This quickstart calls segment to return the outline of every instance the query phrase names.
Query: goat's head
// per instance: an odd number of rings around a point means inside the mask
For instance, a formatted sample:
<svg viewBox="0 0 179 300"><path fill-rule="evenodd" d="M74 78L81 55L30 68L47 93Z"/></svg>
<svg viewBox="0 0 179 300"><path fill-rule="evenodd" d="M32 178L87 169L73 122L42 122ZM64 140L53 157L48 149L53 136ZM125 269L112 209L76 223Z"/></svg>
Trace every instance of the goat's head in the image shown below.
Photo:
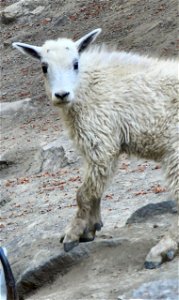
<svg viewBox="0 0 179 300"><path fill-rule="evenodd" d="M53 105L59 105L69 103L73 101L75 97L75 90L78 82L78 78L80 69L80 54L94 41L101 31L101 29L96 29L87 34L75 42L69 39L64 38L60 38L56 40L50 40L46 41L42 47L35 46L23 43L13 43L13 47L17 48L19 50L23 53L29 55L34 58L40 61L44 75L46 88L48 93L52 99Z"/></svg>

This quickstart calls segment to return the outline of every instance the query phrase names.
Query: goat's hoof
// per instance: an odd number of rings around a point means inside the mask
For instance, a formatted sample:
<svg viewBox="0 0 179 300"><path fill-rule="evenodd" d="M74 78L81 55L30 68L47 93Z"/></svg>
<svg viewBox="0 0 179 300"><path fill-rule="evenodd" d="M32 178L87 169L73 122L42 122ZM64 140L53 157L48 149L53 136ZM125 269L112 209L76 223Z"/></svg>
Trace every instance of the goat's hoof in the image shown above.
<svg viewBox="0 0 179 300"><path fill-rule="evenodd" d="M166 254L167 261L168 259L170 261L171 259L172 261L175 256L176 251L173 250L169 250Z"/></svg>
<svg viewBox="0 0 179 300"><path fill-rule="evenodd" d="M82 243L89 242L93 241L95 237L80 237L80 238L79 242Z"/></svg>
<svg viewBox="0 0 179 300"><path fill-rule="evenodd" d="M163 262L174 260L172 259L175 257L176 251L174 250L170 250L168 251L164 254L162 255L160 263L159 261L157 262L149 261L145 261L144 266L147 269L152 269L159 268Z"/></svg>
<svg viewBox="0 0 179 300"><path fill-rule="evenodd" d="M93 241L95 237L95 231L97 230L93 230L91 231L87 228L86 227L83 233L84 234L80 236L79 241L80 243L89 242Z"/></svg>
<svg viewBox="0 0 179 300"><path fill-rule="evenodd" d="M89 224L92 226L86 226L85 222L78 219L77 218L76 224L73 224L73 227L60 237L60 242L64 244L64 251L67 252L68 252L78 245L79 243L90 242L94 240L95 236L95 232L101 230L101 228L103 225L103 223L101 221L97 222L93 225ZM80 220L83 223L81 224L80 225Z"/></svg>
<svg viewBox="0 0 179 300"><path fill-rule="evenodd" d="M94 224L94 228L96 231L100 231L103 226L103 223L101 221L100 223L96 223Z"/></svg>
<svg viewBox="0 0 179 300"><path fill-rule="evenodd" d="M146 269L155 269L160 267L161 265L161 263L158 263L150 261L145 261L144 266Z"/></svg>
<svg viewBox="0 0 179 300"><path fill-rule="evenodd" d="M65 235L63 235L62 237L61 235L60 242L61 243L63 243L63 241L65 237Z"/></svg>
<svg viewBox="0 0 179 300"><path fill-rule="evenodd" d="M175 256L177 253L178 249L178 245L176 241L174 240L169 236L165 236L151 249L147 256L144 264L145 268L150 269L158 268L161 264L167 261L171 261Z"/></svg>
<svg viewBox="0 0 179 300"><path fill-rule="evenodd" d="M70 242L64 243L64 250L65 252L69 252L71 250L75 247L78 246L79 242L80 241L74 241Z"/></svg>

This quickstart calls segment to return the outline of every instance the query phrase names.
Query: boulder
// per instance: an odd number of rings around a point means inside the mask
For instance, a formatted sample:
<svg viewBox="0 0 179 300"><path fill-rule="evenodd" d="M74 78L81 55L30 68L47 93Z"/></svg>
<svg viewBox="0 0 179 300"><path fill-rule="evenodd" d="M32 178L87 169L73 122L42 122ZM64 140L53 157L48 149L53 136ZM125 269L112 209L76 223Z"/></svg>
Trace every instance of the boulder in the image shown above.
<svg viewBox="0 0 179 300"><path fill-rule="evenodd" d="M162 300L179 299L179 294L178 283L179 285L178 279L174 278L171 279L159 280L158 280L145 283L142 284L129 295L130 293L127 295L123 297L119 296L117 300L137 299L143 299L150 300L148 299L155 300L153 299Z"/></svg>
<svg viewBox="0 0 179 300"><path fill-rule="evenodd" d="M126 224L141 223L148 221L148 220L153 218L155 216L170 213L170 214L174 214L177 212L176 203L175 201L169 200L167 201L165 201L157 203L151 203L147 205L140 208L133 213L130 218L127 219Z"/></svg>
<svg viewBox="0 0 179 300"><path fill-rule="evenodd" d="M40 172L42 163L41 150L41 148L29 147L26 146L28 145L24 145L24 148L21 149L17 146L13 147L15 148L10 149L3 153L0 159L0 178L5 179L15 177L19 177L24 176L24 174L28 175L37 174Z"/></svg>
<svg viewBox="0 0 179 300"><path fill-rule="evenodd" d="M59 145L58 146L58 141L56 141L54 142L49 144L42 148L41 155L42 164L41 167L41 171L47 171L54 172L59 170L59 169L64 167L69 164L69 162L64 149L63 146Z"/></svg>
<svg viewBox="0 0 179 300"><path fill-rule="evenodd" d="M40 14L45 7L46 6L47 6L49 1L47 0L20 0L18 2L6 7L5 9L0 12L1 18L1 22L4 24L8 24L12 22L18 18L18 17L27 15L31 13L34 14Z"/></svg>
<svg viewBox="0 0 179 300"><path fill-rule="evenodd" d="M66 137L62 135L58 139L53 141L48 144L43 146L41 150L41 170L39 170L45 172L43 171L55 172L64 167L67 165L72 164L78 161L79 157L78 156L74 150L72 144L67 137Z"/></svg>
<svg viewBox="0 0 179 300"><path fill-rule="evenodd" d="M27 98L25 99L12 102L2 102L0 105L0 113L1 117L8 116L13 116L19 112L22 112L27 111L32 108L33 104L32 105L32 100L31 98Z"/></svg>
<svg viewBox="0 0 179 300"><path fill-rule="evenodd" d="M56 172L68 165L76 163L80 159L76 153L73 148L71 143L66 136L61 136L57 139L43 146L30 147L28 148L26 144L21 150L18 146L3 153L0 157L0 169L1 173L0 178L7 178L10 176L23 176L24 172L27 175L37 174L41 172ZM11 113L11 111L7 110L8 113Z"/></svg>

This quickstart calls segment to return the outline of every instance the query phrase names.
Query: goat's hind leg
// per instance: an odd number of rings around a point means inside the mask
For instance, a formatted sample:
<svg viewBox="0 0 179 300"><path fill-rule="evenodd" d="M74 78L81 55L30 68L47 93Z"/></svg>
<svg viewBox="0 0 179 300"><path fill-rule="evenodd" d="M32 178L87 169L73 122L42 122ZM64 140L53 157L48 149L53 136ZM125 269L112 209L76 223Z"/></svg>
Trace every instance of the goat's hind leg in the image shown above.
<svg viewBox="0 0 179 300"><path fill-rule="evenodd" d="M150 269L158 268L163 262L172 260L174 258L178 251L178 246L179 240L178 242L177 232L173 232L176 230L176 227L174 227L172 232L166 235L160 240L158 244L153 247L150 251L147 256L144 264L145 268Z"/></svg>
<svg viewBox="0 0 179 300"><path fill-rule="evenodd" d="M166 172L169 185L169 187L172 193L177 201L177 205L178 213L170 229L169 228L169 233L164 236L159 242L159 243L152 248L148 254L146 258L145 264L144 264L146 268L151 269L159 267L162 263L168 260L172 260L174 258L178 251L179 241L179 221L178 217L179 211L179 199L178 168L178 156L177 151L178 149L174 147L173 154L170 153L164 161L164 165Z"/></svg>
<svg viewBox="0 0 179 300"><path fill-rule="evenodd" d="M84 182L77 192L77 199L78 209L75 217L71 223L67 228L64 235L62 236L61 241L64 245L64 250L67 251L71 250L73 247L77 246L79 242L92 241L95 237L96 231L100 230L103 225L101 219L100 204L101 198L105 188L107 182L112 170L111 166L107 165L108 166L99 166L94 164L92 165L88 165L87 171Z"/></svg>

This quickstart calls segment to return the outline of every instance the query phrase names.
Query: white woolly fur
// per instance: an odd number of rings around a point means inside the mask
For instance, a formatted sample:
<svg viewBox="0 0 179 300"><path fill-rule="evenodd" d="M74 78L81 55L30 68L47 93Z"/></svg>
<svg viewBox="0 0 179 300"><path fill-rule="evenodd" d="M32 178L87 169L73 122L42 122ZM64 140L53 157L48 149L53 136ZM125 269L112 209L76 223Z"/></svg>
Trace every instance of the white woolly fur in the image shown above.
<svg viewBox="0 0 179 300"><path fill-rule="evenodd" d="M107 183L114 173L119 155L124 152L143 158L161 162L166 175L169 188L174 197L178 200L178 127L178 93L179 89L178 76L178 64L176 60L152 58L134 53L114 50L104 46L88 47L100 32L99 28L91 32L75 42L68 39L62 39L46 41L42 47L37 47L25 44L15 43L14 46L23 52L27 52L27 47L31 47L41 62L48 64L49 74L45 79L48 93L60 112L70 136L85 159L85 175L84 182L77 194L78 210L76 216L65 233L64 243L69 243L77 240L84 235L84 230L88 227L88 236L95 234L94 224L101 224L100 201ZM72 68L73 61L78 61L79 67L77 71Z"/></svg>

